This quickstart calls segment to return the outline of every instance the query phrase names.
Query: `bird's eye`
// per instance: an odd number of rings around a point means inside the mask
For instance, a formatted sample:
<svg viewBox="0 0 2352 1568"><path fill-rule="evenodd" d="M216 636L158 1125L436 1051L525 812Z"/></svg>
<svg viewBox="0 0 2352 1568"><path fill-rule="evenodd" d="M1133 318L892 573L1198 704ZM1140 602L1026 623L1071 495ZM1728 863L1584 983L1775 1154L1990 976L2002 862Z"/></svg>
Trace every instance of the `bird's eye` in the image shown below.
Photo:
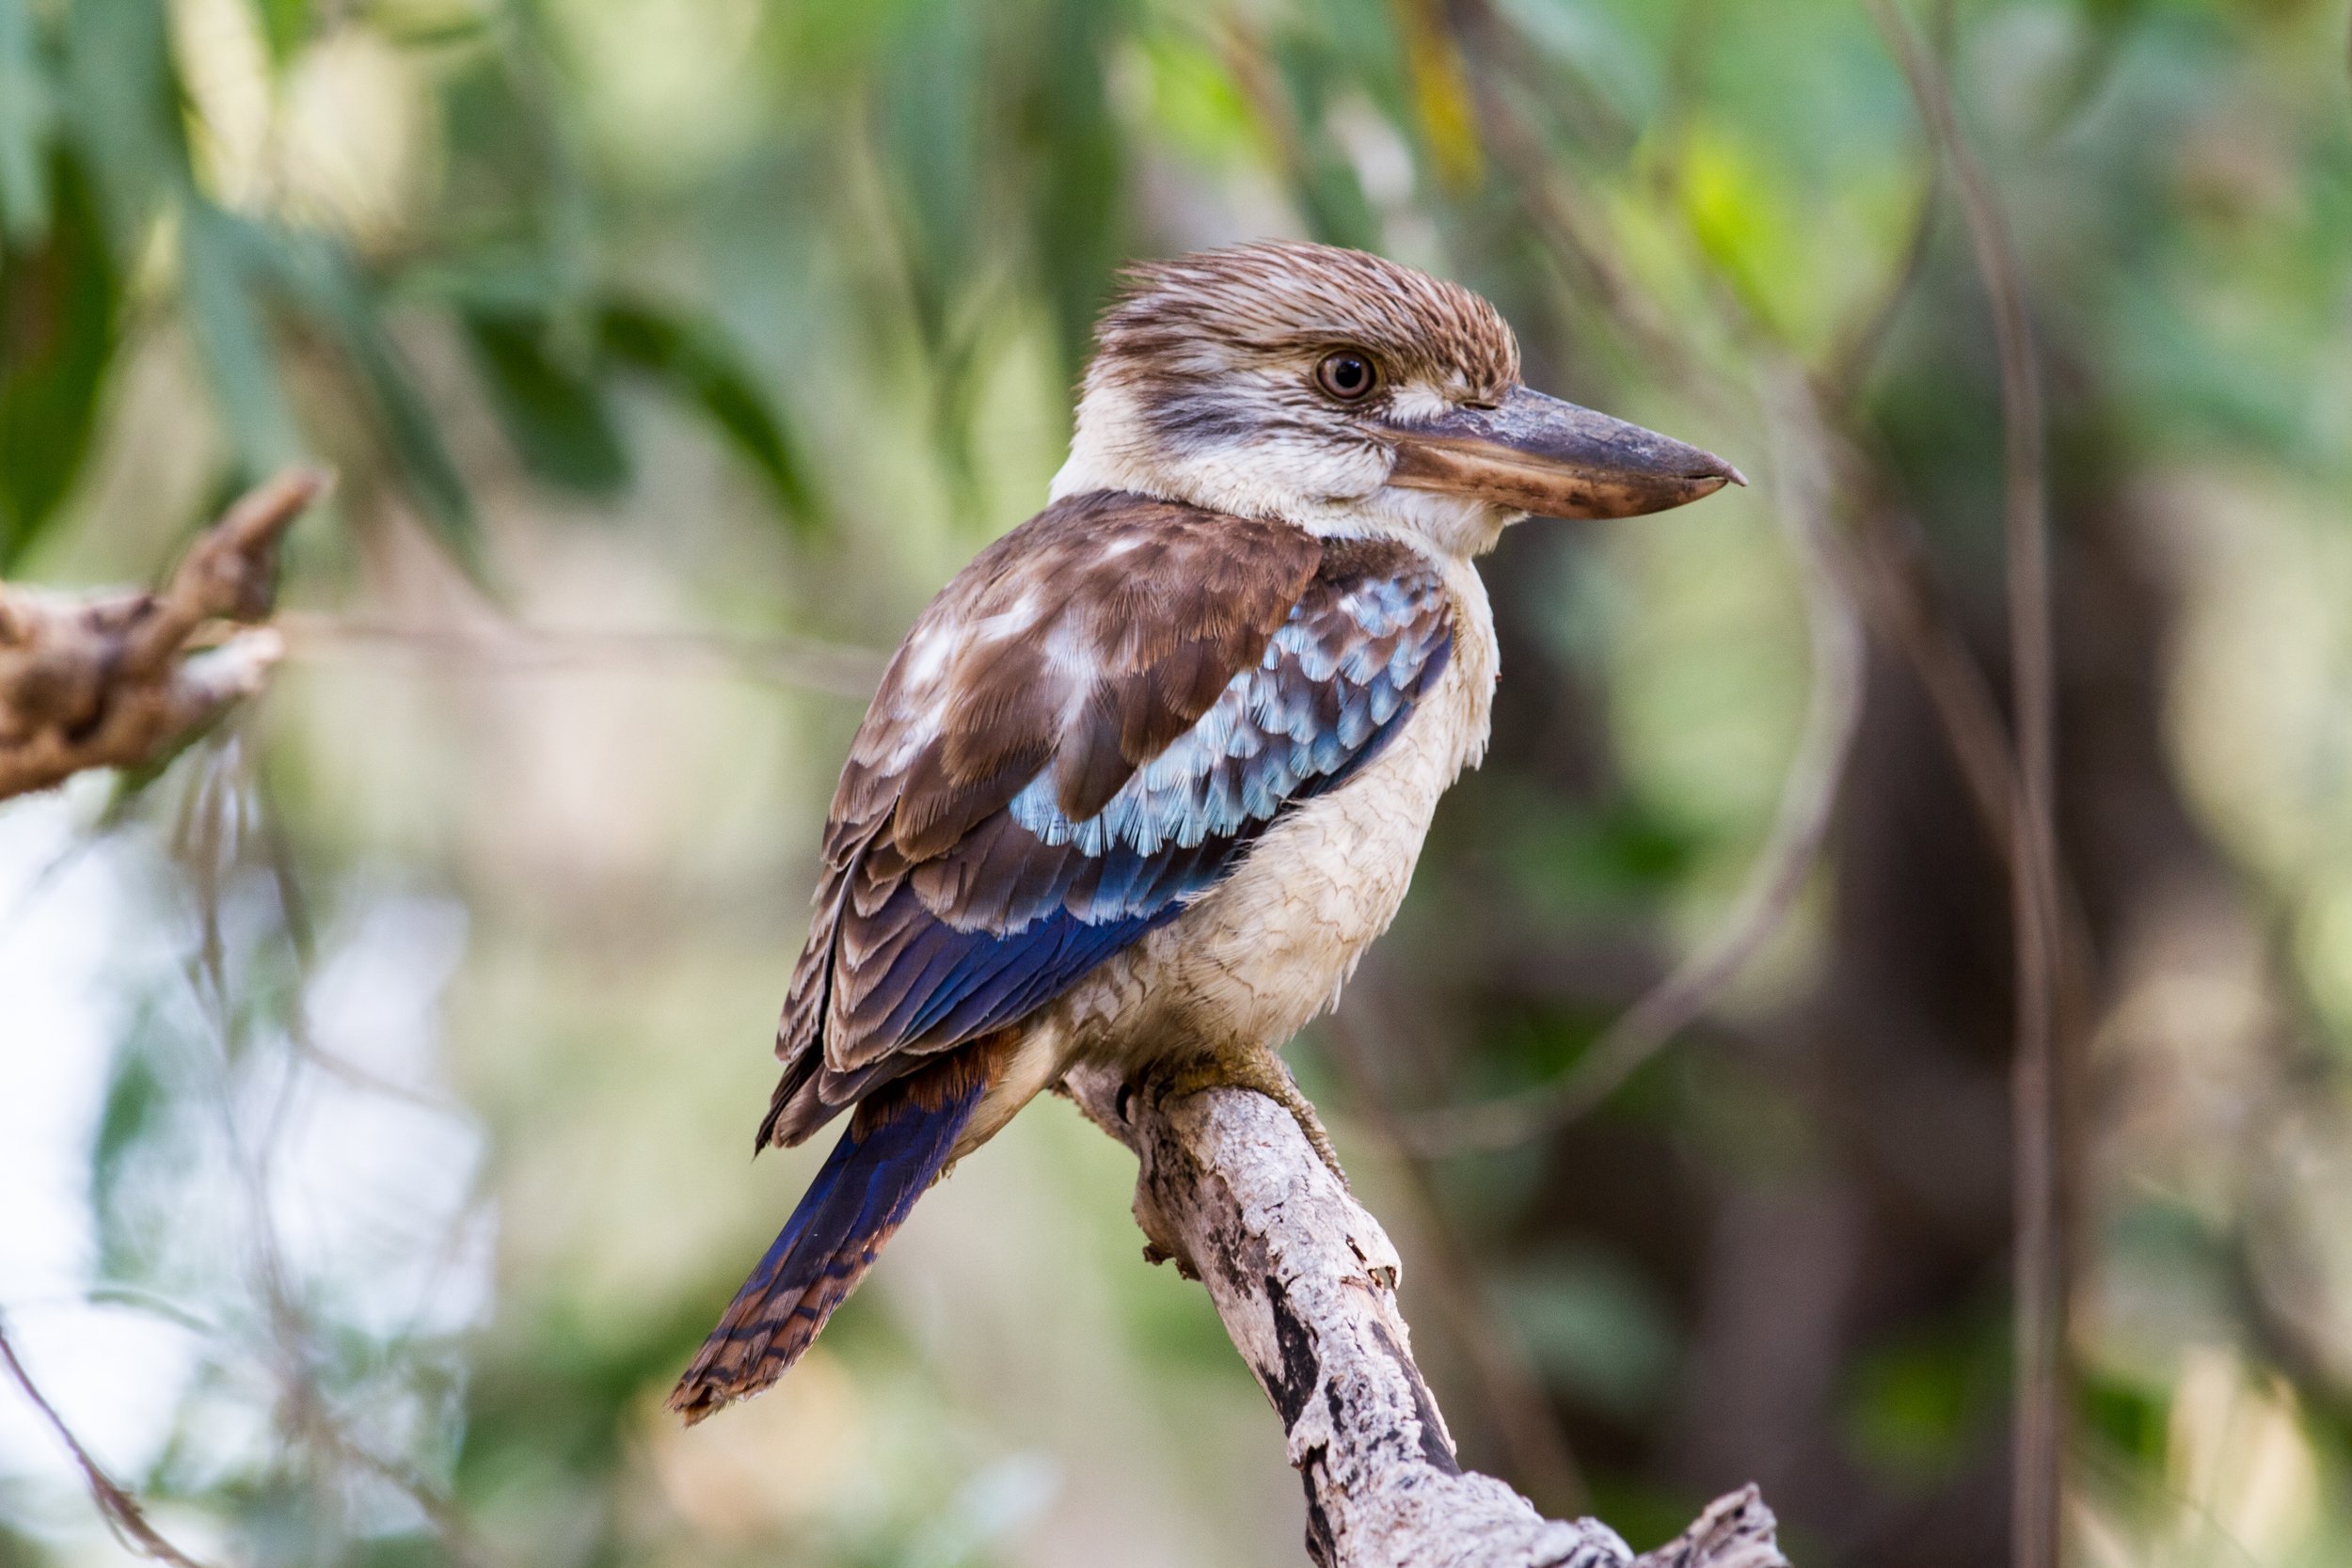
<svg viewBox="0 0 2352 1568"><path fill-rule="evenodd" d="M1374 389L1378 380L1375 365L1367 355L1355 350L1340 350L1327 355L1318 365L1315 374L1317 384L1325 392L1342 401L1350 402L1360 400Z"/></svg>

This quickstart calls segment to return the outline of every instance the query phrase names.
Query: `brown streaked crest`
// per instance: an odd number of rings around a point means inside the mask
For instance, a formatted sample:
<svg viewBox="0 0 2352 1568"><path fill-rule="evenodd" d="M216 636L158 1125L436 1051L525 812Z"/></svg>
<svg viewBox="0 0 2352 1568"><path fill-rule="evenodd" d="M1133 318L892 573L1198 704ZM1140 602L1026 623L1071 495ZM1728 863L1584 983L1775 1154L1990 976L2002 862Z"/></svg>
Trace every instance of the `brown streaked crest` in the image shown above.
<svg viewBox="0 0 2352 1568"><path fill-rule="evenodd" d="M1467 288L1365 252L1298 242L1263 242L1132 266L1117 299L1100 322L1088 386L1105 376L1151 380L1163 399L1181 382L1231 374L1233 355L1281 362L1320 350L1356 348L1370 352L1383 375L1399 383L1421 382L1470 403L1498 403L1520 378L1519 350L1515 336L1493 305Z"/></svg>

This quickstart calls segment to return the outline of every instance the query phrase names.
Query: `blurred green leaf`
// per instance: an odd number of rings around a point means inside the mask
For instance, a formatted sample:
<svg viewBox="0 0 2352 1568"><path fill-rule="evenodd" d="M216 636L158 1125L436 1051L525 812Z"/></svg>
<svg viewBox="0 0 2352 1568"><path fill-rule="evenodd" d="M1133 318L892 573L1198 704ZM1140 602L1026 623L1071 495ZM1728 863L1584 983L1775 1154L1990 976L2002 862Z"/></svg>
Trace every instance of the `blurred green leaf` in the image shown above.
<svg viewBox="0 0 2352 1568"><path fill-rule="evenodd" d="M133 1146L151 1132L167 1103L167 1089L151 1060L149 1043L151 1028L143 1022L129 1031L116 1053L90 1156L89 1178L92 1211L103 1215L111 1210L115 1189Z"/></svg>
<svg viewBox="0 0 2352 1568"><path fill-rule="evenodd" d="M49 195L44 147L51 122L50 90L34 19L25 0L0 0L0 236L28 248L41 240L49 220Z"/></svg>
<svg viewBox="0 0 2352 1568"><path fill-rule="evenodd" d="M898 196L893 214L902 239L919 330L933 353L948 335L956 297L976 283L980 268L980 204L986 190L988 139L981 114L981 91L993 78L984 53L977 8L936 1L908 9L906 32L883 63L883 75L875 91L882 156Z"/></svg>
<svg viewBox="0 0 2352 1568"><path fill-rule="evenodd" d="M1864 1354L1852 1368L1844 1414L1846 1441L1859 1458L1889 1476L1916 1484L1931 1481L1963 1463L1972 1443L1997 1409L2001 1392L2005 1323L1994 1316L1981 1322L1915 1338Z"/></svg>
<svg viewBox="0 0 2352 1568"><path fill-rule="evenodd" d="M1031 181L1033 248L1053 312L1065 375L1074 378L1088 353L1095 316L1104 303L1118 256L1123 182L1120 137L1109 113L1104 80L1107 52L1122 8L1091 0L1057 0L1045 24L1046 43L1029 131L1038 145L1039 175Z"/></svg>
<svg viewBox="0 0 2352 1568"><path fill-rule="evenodd" d="M336 343L373 401L383 438L408 494L437 538L477 584L488 585L489 574L478 520L469 493L442 437L437 421L416 387L384 324L380 301L341 245L320 234L289 231L276 236L268 255L290 298Z"/></svg>
<svg viewBox="0 0 2352 1568"><path fill-rule="evenodd" d="M1260 105L1264 113L1286 113L1295 129L1268 124L1264 130L1276 145L1295 144L1287 175L1312 237L1325 243L1371 249L1379 248L1378 224L1355 166L1329 132L1328 114L1335 89L1346 84L1338 63L1314 39L1284 34L1274 40L1257 69L1263 72L1270 61L1274 77L1284 88L1279 105Z"/></svg>
<svg viewBox="0 0 2352 1568"><path fill-rule="evenodd" d="M1150 90L1150 138L1194 162L1209 166L1226 165L1248 158L1263 145L1249 104L1208 40L1186 33L1143 30L1133 40L1134 53Z"/></svg>
<svg viewBox="0 0 2352 1568"><path fill-rule="evenodd" d="M181 226L183 287L191 333L216 394L244 481L252 481L300 456L303 445L278 376L276 357L260 294L270 270L265 239L248 221L201 199L192 201L183 213Z"/></svg>
<svg viewBox="0 0 2352 1568"><path fill-rule="evenodd" d="M1497 1281L1498 1293L1549 1385L1596 1408L1632 1420L1656 1405L1670 1389L1677 1354L1672 1333L1673 1311L1654 1285L1623 1257L1596 1245L1566 1246L1521 1265Z"/></svg>
<svg viewBox="0 0 2352 1568"><path fill-rule="evenodd" d="M2084 1430L2092 1437L2152 1470L2161 1466L2168 1447L2169 1404L2166 1390L2094 1369L2082 1373L2079 1399Z"/></svg>
<svg viewBox="0 0 2352 1568"><path fill-rule="evenodd" d="M76 161L60 151L51 156L46 182L55 197L46 239L29 249L0 242L0 570L9 566L33 544L71 487L90 444L103 383L116 343L119 281L88 184Z"/></svg>
<svg viewBox="0 0 2352 1568"><path fill-rule="evenodd" d="M553 350L546 318L472 310L462 317L469 343L506 435L529 470L549 483L583 494L605 496L619 490L630 477L630 464L602 391L592 376L563 362Z"/></svg>
<svg viewBox="0 0 2352 1568"><path fill-rule="evenodd" d="M153 991L141 988L124 999L127 1007L111 1053L105 1092L90 1148L87 1193L98 1249L94 1296L109 1288L157 1286L156 1266L178 1220L173 1202L188 1189L183 1185L191 1150L186 1136L186 1085L175 1069L176 1039L168 1008ZM139 1304L146 1310L157 1310L152 1300Z"/></svg>
<svg viewBox="0 0 2352 1568"><path fill-rule="evenodd" d="M993 172L1002 122L990 119L990 91L1003 81L1002 71L990 60L978 8L946 0L908 7L899 38L881 60L871 93L877 145L891 198L886 209L912 323L932 375L930 423L941 467L964 513L976 507L977 482L970 429L980 363L977 303L994 279L985 205Z"/></svg>
<svg viewBox="0 0 2352 1568"><path fill-rule="evenodd" d="M313 21L311 0L255 0L263 37L274 61L281 68L310 35Z"/></svg>
<svg viewBox="0 0 2352 1568"><path fill-rule="evenodd" d="M1682 150L1681 170L1683 213L1696 242L1759 322L1785 337L1802 340L1808 286L1823 273L1799 244L1800 219L1785 191L1779 170L1764 150L1717 126L1698 123L1687 133Z"/></svg>
<svg viewBox="0 0 2352 1568"><path fill-rule="evenodd" d="M107 0L64 7L65 78L59 103L87 155L101 195L101 205L118 255L127 255L141 240L160 195L189 187L188 158L166 13L161 0Z"/></svg>
<svg viewBox="0 0 2352 1568"><path fill-rule="evenodd" d="M655 377L701 412L765 482L784 515L804 532L815 531L821 522L805 466L775 405L762 392L749 372L716 334L642 302L612 301L597 314L599 348L610 361Z"/></svg>

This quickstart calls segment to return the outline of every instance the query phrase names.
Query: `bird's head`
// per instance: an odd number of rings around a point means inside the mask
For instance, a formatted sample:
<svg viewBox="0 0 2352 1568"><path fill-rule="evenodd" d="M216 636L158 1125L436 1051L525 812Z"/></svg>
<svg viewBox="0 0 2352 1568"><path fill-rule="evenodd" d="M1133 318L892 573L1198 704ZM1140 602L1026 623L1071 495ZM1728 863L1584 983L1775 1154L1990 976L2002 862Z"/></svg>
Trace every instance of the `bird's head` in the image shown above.
<svg viewBox="0 0 2352 1568"><path fill-rule="evenodd" d="M1070 462L1055 483L1056 497L1098 488L1128 489L1237 515L1285 518L1321 531L1385 531L1416 533L1451 553L1469 556L1491 546L1504 525L1531 514L1573 517L1621 517L1676 507L1743 479L1725 462L1693 447L1525 388L1515 335L1489 302L1462 287L1360 251L1301 243L1260 243L1138 266L1101 322L1081 397Z"/></svg>

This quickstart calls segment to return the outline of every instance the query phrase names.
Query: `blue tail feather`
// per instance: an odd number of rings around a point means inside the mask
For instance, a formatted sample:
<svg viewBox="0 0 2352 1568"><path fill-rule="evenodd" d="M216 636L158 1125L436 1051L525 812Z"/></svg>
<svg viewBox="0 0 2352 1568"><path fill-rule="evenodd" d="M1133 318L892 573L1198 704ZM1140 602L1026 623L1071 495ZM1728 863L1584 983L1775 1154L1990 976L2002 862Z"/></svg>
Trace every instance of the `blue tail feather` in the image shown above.
<svg viewBox="0 0 2352 1568"><path fill-rule="evenodd" d="M691 1422L770 1386L804 1353L834 1310L856 1286L923 1192L936 1180L985 1094L996 1053L984 1041L957 1050L889 1085L864 1101L820 1171L669 1398L669 1406Z"/></svg>

